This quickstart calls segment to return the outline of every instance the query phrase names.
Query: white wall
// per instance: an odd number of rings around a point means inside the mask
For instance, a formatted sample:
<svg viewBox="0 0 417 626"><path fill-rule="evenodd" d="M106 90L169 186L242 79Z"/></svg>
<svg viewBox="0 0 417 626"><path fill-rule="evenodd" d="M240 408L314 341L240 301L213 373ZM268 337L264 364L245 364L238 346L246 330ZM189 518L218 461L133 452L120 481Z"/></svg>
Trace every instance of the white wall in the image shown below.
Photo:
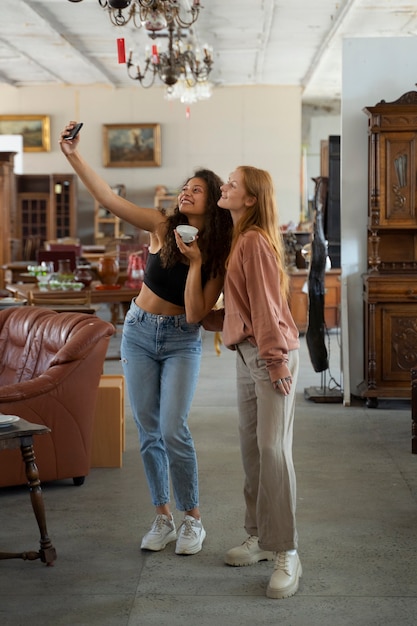
<svg viewBox="0 0 417 626"><path fill-rule="evenodd" d="M135 85L130 88L116 90L105 87L47 87L15 88L0 84L0 114L41 114L50 116L51 128L51 151L47 153L24 153L24 173L65 173L71 171L58 146L59 132L69 119L84 121L80 149L87 160L111 184L124 183L130 200L146 206L152 206L155 186L163 184L170 188L178 188L197 166L204 166L214 170L225 179L236 165L249 164L269 170L275 182L281 222L298 221L300 213L301 94L301 90L296 87L265 86L216 88L211 99L191 106L190 118L186 119L185 106L177 102L167 102L163 96L163 89L155 87L147 90ZM162 165L158 168L103 168L102 163L102 126L107 123L161 123L162 147ZM84 241L91 237L93 201L80 183L79 190L79 230Z"/></svg>
<svg viewBox="0 0 417 626"><path fill-rule="evenodd" d="M302 106L302 143L306 150L306 158L307 194L310 201L314 199L315 184L312 179L320 175L321 171L321 140L328 140L330 135L341 135L341 124L340 107L335 104L331 107L317 106L306 104Z"/></svg>
<svg viewBox="0 0 417 626"><path fill-rule="evenodd" d="M342 274L347 283L348 343L349 365L348 369L351 394L357 394L357 386L363 379L363 324L362 275L367 269L367 222L368 178L367 160L368 156L367 137L367 117L363 112L363 107L375 105L382 100L393 101L399 98L403 93L415 90L416 76L417 38L396 38L348 39L344 41L343 49L341 154L342 180L341 190ZM345 378L348 371L345 367Z"/></svg>

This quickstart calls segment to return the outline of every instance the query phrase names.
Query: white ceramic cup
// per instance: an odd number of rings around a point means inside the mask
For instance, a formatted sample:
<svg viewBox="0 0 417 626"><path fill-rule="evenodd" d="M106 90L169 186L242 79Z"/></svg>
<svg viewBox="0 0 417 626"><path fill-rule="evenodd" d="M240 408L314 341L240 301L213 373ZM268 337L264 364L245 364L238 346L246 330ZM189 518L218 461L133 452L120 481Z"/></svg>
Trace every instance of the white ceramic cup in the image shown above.
<svg viewBox="0 0 417 626"><path fill-rule="evenodd" d="M190 243L195 240L196 236L198 232L198 229L192 226L188 225L177 225L176 229L184 243Z"/></svg>

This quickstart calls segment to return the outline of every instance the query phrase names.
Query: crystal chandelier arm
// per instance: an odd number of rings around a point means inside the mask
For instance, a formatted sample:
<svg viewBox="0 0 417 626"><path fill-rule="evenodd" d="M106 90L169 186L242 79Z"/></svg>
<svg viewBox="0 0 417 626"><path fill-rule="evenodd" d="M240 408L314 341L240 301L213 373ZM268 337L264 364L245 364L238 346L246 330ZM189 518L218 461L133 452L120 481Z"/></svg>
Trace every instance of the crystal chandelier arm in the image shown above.
<svg viewBox="0 0 417 626"><path fill-rule="evenodd" d="M140 85L145 88L150 88L154 84L157 73L156 67L151 61L151 56L148 54L145 60L145 66L142 74L139 64L136 65L136 74L134 74L132 69L134 65L132 58L133 53L130 50L128 59L126 63L127 70L128 74L131 79L139 81ZM146 77L149 80L145 81Z"/></svg>

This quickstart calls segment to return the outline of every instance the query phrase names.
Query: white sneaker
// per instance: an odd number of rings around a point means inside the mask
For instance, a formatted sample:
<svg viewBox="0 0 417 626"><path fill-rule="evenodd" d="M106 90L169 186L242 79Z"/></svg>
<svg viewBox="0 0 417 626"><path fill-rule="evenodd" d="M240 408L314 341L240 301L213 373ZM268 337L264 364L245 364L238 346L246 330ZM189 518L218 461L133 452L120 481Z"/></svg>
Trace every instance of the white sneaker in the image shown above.
<svg viewBox="0 0 417 626"><path fill-rule="evenodd" d="M275 553L270 551L265 551L258 547L258 536L249 536L241 545L231 549L225 555L224 560L227 565L236 566L246 566L258 563L260 561L269 561L275 559Z"/></svg>
<svg viewBox="0 0 417 626"><path fill-rule="evenodd" d="M167 544L176 540L177 536L174 520L172 515L169 517L162 514L158 514L155 519L149 532L142 538L141 549L156 551L159 551L165 548Z"/></svg>
<svg viewBox="0 0 417 626"><path fill-rule="evenodd" d="M299 579L302 575L302 567L297 553L282 552L277 554L276 559L274 572L271 577L266 593L267 598L282 599L292 596L297 592L299 584Z"/></svg>
<svg viewBox="0 0 417 626"><path fill-rule="evenodd" d="M179 534L177 541L175 550L176 554L190 555L198 553L202 548L203 542L206 536L206 532L202 524L201 520L198 520L192 516L186 515L180 527Z"/></svg>

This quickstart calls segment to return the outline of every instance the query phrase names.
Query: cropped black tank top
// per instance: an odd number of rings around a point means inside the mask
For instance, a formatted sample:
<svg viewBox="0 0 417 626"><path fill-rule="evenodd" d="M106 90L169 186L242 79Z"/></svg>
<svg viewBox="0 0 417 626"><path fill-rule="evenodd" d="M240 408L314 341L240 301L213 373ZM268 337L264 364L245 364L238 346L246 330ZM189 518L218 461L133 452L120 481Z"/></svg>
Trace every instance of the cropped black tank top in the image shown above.
<svg viewBox="0 0 417 626"><path fill-rule="evenodd" d="M144 284L159 297L178 306L185 307L184 296L185 286L189 268L186 264L180 262L169 268L164 268L161 263L160 256L160 252L155 253L149 253L144 276Z"/></svg>

